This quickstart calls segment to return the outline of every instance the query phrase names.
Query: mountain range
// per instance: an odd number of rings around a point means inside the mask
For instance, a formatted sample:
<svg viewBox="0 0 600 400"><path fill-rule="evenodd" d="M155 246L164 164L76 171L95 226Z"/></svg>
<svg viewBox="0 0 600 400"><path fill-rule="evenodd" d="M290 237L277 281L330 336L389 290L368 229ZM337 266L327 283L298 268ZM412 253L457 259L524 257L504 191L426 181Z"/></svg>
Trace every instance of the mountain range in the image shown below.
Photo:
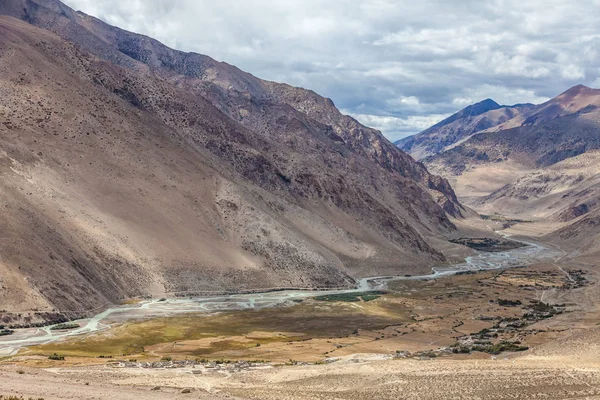
<svg viewBox="0 0 600 400"><path fill-rule="evenodd" d="M416 135L410 136L395 142L397 146L410 154L416 159L422 159L449 149L458 144L468 139L476 133L495 127L519 116L531 109L534 104L519 104L511 106L502 106L491 99L487 99L469 106Z"/></svg>
<svg viewBox="0 0 600 400"><path fill-rule="evenodd" d="M7 0L0 2L0 183L2 238L0 242L0 303L6 312L55 311L75 317L134 296L183 296L197 293L298 287L319 288L353 286L355 277L426 270L447 259L441 249L448 245L446 239L457 232L452 220L466 213L447 180L433 174L374 130L339 112L332 101L309 90L262 80L231 65L203 55L172 50L154 39L116 28L54 0Z"/></svg>
<svg viewBox="0 0 600 400"><path fill-rule="evenodd" d="M596 229L599 219L600 183L600 90L578 85L539 105L519 105L508 108L498 108L497 103L487 100L469 107L417 135L401 140L398 145L423 161L430 171L440 174L451 181L461 200L481 213L509 215L513 217L548 221L550 234L557 240L584 239L589 242L585 251L593 253L600 251ZM493 118L489 115L504 109L502 118ZM512 118L506 118L506 110L513 110Z"/></svg>

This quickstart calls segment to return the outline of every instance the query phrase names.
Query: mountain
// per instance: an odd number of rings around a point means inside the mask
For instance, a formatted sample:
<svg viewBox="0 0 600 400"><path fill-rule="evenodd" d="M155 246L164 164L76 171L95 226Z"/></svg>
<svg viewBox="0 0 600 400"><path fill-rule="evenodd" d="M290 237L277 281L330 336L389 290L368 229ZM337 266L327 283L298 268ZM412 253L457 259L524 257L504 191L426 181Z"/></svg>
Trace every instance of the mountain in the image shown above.
<svg viewBox="0 0 600 400"><path fill-rule="evenodd" d="M600 252L600 234L598 230L600 215L600 91L579 84L544 103L536 106L528 106L512 118L479 132L422 160L431 172L440 174L451 181L461 201L482 214L499 214L526 220L543 221L543 228L538 227L535 234L546 233L546 239L586 257L596 257Z"/></svg>
<svg viewBox="0 0 600 400"><path fill-rule="evenodd" d="M85 314L133 296L188 295L201 292L236 291L289 287L334 287L354 285L354 277L423 270L446 259L436 245L457 229L447 216L460 217L463 210L447 180L434 175L375 131L340 113L331 101L308 90L262 80L231 66L202 55L172 50L152 39L113 27L53 0L11 0L0 2L0 142L1 232L0 303L5 311L15 311L28 322L54 311L72 316ZM7 313L1 318L18 318Z"/></svg>
<svg viewBox="0 0 600 400"><path fill-rule="evenodd" d="M442 152L480 132L497 126L505 122L514 119L534 106L530 104L520 104L512 106L502 106L489 98L480 102L467 107L420 133L400 140L395 143L398 147L412 155L416 159L421 159Z"/></svg>
<svg viewBox="0 0 600 400"><path fill-rule="evenodd" d="M487 214L499 213L526 219L541 219L566 232L570 229L579 232L576 227L586 227L584 221L589 221L599 211L600 199L600 90L578 85L542 104L532 107L510 120L475 135L452 148L423 160L431 171L441 173L453 182L458 193L465 202L479 212ZM578 236L572 232L559 234L558 239Z"/></svg>
<svg viewBox="0 0 600 400"><path fill-rule="evenodd" d="M424 159L425 164L433 166L438 171L444 170L453 175L460 175L467 171L483 165L509 163L516 163L524 170L549 166L571 157L600 148L600 137L599 133L600 121L600 90L592 89L579 85L540 105L533 107L520 115L494 128L495 131L487 131L476 135L449 150Z"/></svg>
<svg viewBox="0 0 600 400"><path fill-rule="evenodd" d="M576 85L563 93L544 103L530 108L519 116L494 127L491 131L498 131L523 126L539 125L557 118L582 114L596 114L600 105L600 89L594 89L581 85Z"/></svg>
<svg viewBox="0 0 600 400"><path fill-rule="evenodd" d="M577 219L571 223L564 226L557 230L546 235L547 238L561 244L565 248L569 248L572 254L578 255L580 259L586 259L592 262L596 262L600 253L600 210L597 209Z"/></svg>
<svg viewBox="0 0 600 400"><path fill-rule="evenodd" d="M476 200L472 205L485 214L491 214L498 210L510 210L511 215L540 219L558 222L568 222L597 208L600 203L600 151L591 151L562 161L547 167L536 169L522 176L488 195Z"/></svg>

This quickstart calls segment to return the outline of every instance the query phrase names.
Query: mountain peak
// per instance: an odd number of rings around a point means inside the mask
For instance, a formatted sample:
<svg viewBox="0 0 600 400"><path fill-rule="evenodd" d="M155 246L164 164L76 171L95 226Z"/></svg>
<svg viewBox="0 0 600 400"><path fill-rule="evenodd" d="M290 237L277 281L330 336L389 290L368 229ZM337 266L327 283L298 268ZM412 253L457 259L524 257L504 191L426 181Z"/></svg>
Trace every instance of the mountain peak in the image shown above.
<svg viewBox="0 0 600 400"><path fill-rule="evenodd" d="M500 105L492 99L491 98L487 98L473 105L486 105L492 107L500 107Z"/></svg>
<svg viewBox="0 0 600 400"><path fill-rule="evenodd" d="M488 111L500 108L501 106L492 99L488 98L484 100L466 107L462 110L457 113L460 117L469 116L476 116Z"/></svg>
<svg viewBox="0 0 600 400"><path fill-rule="evenodd" d="M593 104L596 107L600 105L600 89L596 89L580 84L570 88L556 97L541 105L541 109L544 110L551 106L558 106L570 113L574 113ZM562 114L565 111L561 111Z"/></svg>
<svg viewBox="0 0 600 400"><path fill-rule="evenodd" d="M527 104L523 105L504 106L489 98L487 98L479 102L468 106L435 125L416 135L405 138L397 142L398 147L408 152L417 159L421 159L441 151L462 139L511 119L532 106ZM501 110L490 114L489 111Z"/></svg>
<svg viewBox="0 0 600 400"><path fill-rule="evenodd" d="M568 95L572 95L570 96L578 95L592 90L594 90L589 87L582 84L578 84L570 88L564 92L560 95L558 96Z"/></svg>
<svg viewBox="0 0 600 400"><path fill-rule="evenodd" d="M434 126L435 127L446 125L451 123L459 119L467 117L474 117L482 114L491 110L497 109L502 107L492 99L488 98L479 102L468 106L452 115Z"/></svg>

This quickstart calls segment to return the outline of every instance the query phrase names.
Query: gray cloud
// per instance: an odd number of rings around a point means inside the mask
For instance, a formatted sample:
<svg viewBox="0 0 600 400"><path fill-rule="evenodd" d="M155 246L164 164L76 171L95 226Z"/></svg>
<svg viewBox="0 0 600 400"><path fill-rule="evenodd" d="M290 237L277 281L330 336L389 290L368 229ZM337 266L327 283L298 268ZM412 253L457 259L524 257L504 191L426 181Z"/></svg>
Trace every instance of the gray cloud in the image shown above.
<svg viewBox="0 0 600 400"><path fill-rule="evenodd" d="M356 2L336 0L253 0L219 0L64 0L68 5L123 28L151 36L174 48L202 53L233 64L259 77L305 87L333 99L337 106L366 124L379 128L392 140L417 132L466 105L490 97L500 103L541 102L578 83L600 87L600 0L569 2L554 0L423 1L367 0Z"/></svg>

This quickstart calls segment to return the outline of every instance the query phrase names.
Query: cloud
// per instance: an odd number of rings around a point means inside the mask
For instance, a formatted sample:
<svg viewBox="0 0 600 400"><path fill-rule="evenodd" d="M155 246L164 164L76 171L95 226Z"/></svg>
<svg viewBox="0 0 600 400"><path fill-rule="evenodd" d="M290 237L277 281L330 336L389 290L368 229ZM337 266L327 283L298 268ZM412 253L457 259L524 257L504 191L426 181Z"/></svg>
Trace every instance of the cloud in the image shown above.
<svg viewBox="0 0 600 400"><path fill-rule="evenodd" d="M448 117L451 114L432 114L421 116L410 116L403 118L387 116L382 116L363 114L355 114L347 110L343 110L343 112L350 115L363 124L387 133L389 137L401 138L406 136L411 133L419 132L426 129Z"/></svg>
<svg viewBox="0 0 600 400"><path fill-rule="evenodd" d="M202 53L233 64L261 78L280 81L309 88L333 99L338 106L366 123L379 128L392 140L425 129L424 125L471 103L490 97L502 104L543 101L578 83L592 85L600 80L600 32L600 14L592 12L600 6L600 0L581 0L574 3L561 0L466 0L458 2L439 0L422 1L372 0L353 2L338 0L256 0L249 2L222 0L65 0L67 4L122 28L149 35L177 49Z"/></svg>

